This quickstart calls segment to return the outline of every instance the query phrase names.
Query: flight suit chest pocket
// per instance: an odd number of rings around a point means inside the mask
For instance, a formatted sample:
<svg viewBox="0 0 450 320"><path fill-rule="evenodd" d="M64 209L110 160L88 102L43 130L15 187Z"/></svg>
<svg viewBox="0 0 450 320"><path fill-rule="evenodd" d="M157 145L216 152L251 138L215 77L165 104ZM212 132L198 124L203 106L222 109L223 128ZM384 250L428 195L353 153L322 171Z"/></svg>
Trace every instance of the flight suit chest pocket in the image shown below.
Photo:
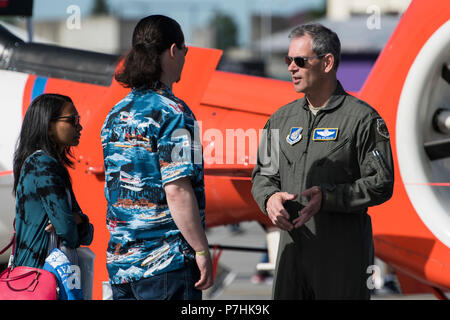
<svg viewBox="0 0 450 320"><path fill-rule="evenodd" d="M304 158L305 154L305 148L301 140L300 142L294 145L290 145L287 143L280 143L279 172L281 183L282 190L288 192L293 193L297 193L298 183L293 183L293 181L299 181L300 179L299 174L296 169L302 167L300 164Z"/></svg>
<svg viewBox="0 0 450 320"><path fill-rule="evenodd" d="M339 142L333 143L327 142L327 145L323 145L324 148L317 157L317 162L316 160L315 166L329 169L337 175L352 176L352 167L356 166L353 164L351 154L352 154L350 140L348 137Z"/></svg>
<svg viewBox="0 0 450 320"><path fill-rule="evenodd" d="M287 143L280 143L280 164L284 164L290 167L301 160L305 153L306 148L304 142L299 142L298 144L294 145L290 145Z"/></svg>
<svg viewBox="0 0 450 320"><path fill-rule="evenodd" d="M322 159L329 159L327 158L336 159L344 157L345 157L345 154L342 154L349 150L347 150L349 145L350 139L347 137L341 141L332 143L328 142L323 152L323 156Z"/></svg>
<svg viewBox="0 0 450 320"><path fill-rule="evenodd" d="M285 125L283 129L280 132L279 142L280 150L281 155L280 160L284 159L287 165L291 166L299 161L303 156L307 147L307 143L308 137L304 135L307 134L303 126L297 126Z"/></svg>

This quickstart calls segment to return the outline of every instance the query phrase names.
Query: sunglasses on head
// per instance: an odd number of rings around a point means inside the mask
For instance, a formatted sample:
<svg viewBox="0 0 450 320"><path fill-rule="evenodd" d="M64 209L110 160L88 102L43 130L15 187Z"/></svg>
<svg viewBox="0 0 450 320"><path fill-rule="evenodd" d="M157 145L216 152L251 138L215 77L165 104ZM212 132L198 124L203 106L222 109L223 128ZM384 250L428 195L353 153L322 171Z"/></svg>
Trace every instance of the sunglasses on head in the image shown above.
<svg viewBox="0 0 450 320"><path fill-rule="evenodd" d="M74 126L78 126L80 123L80 116L78 115L73 115L71 116L61 116L53 119L54 121L57 120L63 119L67 119L70 121L66 121L72 124Z"/></svg>
<svg viewBox="0 0 450 320"><path fill-rule="evenodd" d="M288 66L291 65L292 61L294 61L296 65L300 68L303 68L305 65L306 61L315 58L320 58L324 56L325 56L325 54L321 54L321 55L309 57L300 57L302 56L295 57L285 56L285 62Z"/></svg>

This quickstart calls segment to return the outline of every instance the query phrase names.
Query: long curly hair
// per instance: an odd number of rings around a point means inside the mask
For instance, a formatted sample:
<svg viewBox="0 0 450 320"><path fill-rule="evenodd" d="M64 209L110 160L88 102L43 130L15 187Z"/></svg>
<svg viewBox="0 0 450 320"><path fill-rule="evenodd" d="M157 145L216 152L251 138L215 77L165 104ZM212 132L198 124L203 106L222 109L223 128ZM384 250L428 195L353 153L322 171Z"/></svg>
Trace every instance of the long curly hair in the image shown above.
<svg viewBox="0 0 450 320"><path fill-rule="evenodd" d="M123 66L115 75L115 79L125 87L130 88L152 87L155 82L160 79L162 73L161 60L161 54L174 43L181 50L184 43L184 36L180 25L174 20L168 17L161 15L152 15L140 20L134 29L132 41L132 47L126 56Z"/></svg>

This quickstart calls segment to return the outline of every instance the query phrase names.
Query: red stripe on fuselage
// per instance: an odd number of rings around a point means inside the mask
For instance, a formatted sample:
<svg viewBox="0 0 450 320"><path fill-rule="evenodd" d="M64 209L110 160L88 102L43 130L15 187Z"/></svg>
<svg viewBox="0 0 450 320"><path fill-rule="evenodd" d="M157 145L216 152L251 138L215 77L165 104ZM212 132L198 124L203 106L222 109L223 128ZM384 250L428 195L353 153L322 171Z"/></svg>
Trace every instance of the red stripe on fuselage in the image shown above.
<svg viewBox="0 0 450 320"><path fill-rule="evenodd" d="M14 174L13 173L13 171L0 171L0 176L5 176Z"/></svg>
<svg viewBox="0 0 450 320"><path fill-rule="evenodd" d="M23 97L22 112L22 118L23 118L30 103L31 103L31 99L33 87L37 76L35 75L29 75L25 85Z"/></svg>

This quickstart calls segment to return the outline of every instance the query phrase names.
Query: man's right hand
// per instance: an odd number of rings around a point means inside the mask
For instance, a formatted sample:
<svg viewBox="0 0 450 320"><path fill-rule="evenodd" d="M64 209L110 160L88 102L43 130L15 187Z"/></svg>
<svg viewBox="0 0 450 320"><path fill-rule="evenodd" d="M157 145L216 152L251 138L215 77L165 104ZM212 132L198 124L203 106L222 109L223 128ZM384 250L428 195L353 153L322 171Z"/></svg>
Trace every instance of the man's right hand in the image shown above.
<svg viewBox="0 0 450 320"><path fill-rule="evenodd" d="M270 219L274 225L284 230L290 231L295 227L289 220L290 217L283 205L287 200L294 200L297 196L297 194L290 194L286 192L277 192L272 195L267 201L266 206L266 210Z"/></svg>
<svg viewBox="0 0 450 320"><path fill-rule="evenodd" d="M213 276L213 271L212 262L209 252L208 254L204 256L200 256L196 255L196 260L200 273L200 278L195 284L195 288L199 290L205 290L212 286L214 281Z"/></svg>

